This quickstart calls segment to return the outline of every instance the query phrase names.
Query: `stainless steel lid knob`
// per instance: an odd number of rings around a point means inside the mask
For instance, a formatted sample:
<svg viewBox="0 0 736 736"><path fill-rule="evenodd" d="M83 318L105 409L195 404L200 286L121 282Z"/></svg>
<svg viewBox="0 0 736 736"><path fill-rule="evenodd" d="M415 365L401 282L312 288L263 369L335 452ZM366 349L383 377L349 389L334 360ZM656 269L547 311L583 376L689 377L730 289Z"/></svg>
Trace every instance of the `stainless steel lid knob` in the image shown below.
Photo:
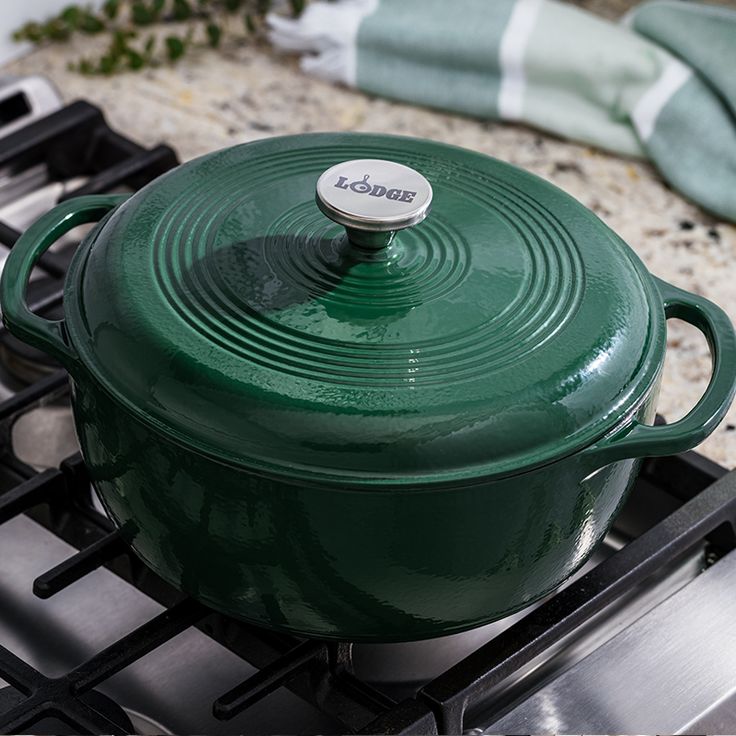
<svg viewBox="0 0 736 736"><path fill-rule="evenodd" d="M316 190L316 202L321 211L332 220L345 226L350 242L365 248L375 249L387 246L393 238L396 231L419 223L426 217L430 209L433 195L430 183L423 175L411 168L395 162L377 159L358 159L340 163L325 171L318 180Z"/></svg>

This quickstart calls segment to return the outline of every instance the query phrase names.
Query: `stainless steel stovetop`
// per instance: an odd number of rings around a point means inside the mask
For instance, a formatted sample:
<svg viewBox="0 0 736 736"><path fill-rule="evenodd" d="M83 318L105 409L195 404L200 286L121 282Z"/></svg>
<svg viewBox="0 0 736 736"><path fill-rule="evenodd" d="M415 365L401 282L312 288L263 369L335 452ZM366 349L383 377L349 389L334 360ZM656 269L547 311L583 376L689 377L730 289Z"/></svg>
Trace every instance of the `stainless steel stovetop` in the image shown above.
<svg viewBox="0 0 736 736"><path fill-rule="evenodd" d="M325 663L326 676L314 677L306 698L294 679L299 670L275 657L272 672L287 671L279 677L246 661L242 646L227 647L231 632L214 636L190 625L94 688L122 706L138 733L340 733L350 729L422 733L438 727L441 732L502 733L641 733L734 732L736 724L736 560L732 535L722 533L722 523L733 524L734 504L722 511L736 496L736 477L693 454L648 465L615 527L589 564L561 592L511 617L467 633L424 642L339 647L340 664ZM32 362L22 358L23 371L6 351L0 371L0 410L14 459L0 462L0 601L0 645L48 678L60 678L166 611L164 606L139 589L135 572L118 574L101 563L47 599L35 595L33 582L78 552L63 538L66 521L57 514L7 513L19 477L42 478L78 450L63 380L20 411L2 408L23 397ZM66 194L88 187L95 174L61 179L42 161L0 169L0 224L19 231ZM225 722L213 714L213 702L251 677L255 703ZM40 95L36 78L32 100L26 104L23 123L32 123L62 106L50 87ZM244 627L235 638L267 643L273 635ZM100 505L94 503L79 513L98 516L90 528L105 528ZM13 80L13 87L0 88L0 109L6 94L24 94L23 80ZM56 375L47 364L29 377L34 385ZM83 234L78 231L56 247L60 254ZM242 626L217 617L216 629ZM14 118L2 134L24 129ZM353 698L362 702L352 710L341 704ZM251 659L262 668L262 652ZM0 732L4 703L0 689ZM37 281L49 275L39 268ZM716 486L704 487L723 474Z"/></svg>

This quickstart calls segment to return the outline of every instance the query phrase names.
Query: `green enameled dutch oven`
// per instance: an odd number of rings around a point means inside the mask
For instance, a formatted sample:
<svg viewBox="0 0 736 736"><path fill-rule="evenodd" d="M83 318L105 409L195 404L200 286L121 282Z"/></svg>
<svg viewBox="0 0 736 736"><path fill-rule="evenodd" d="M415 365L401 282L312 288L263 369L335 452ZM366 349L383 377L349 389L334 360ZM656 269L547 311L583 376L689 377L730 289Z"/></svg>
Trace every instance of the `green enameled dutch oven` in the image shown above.
<svg viewBox="0 0 736 736"><path fill-rule="evenodd" d="M269 139L217 152L178 167L132 196L83 196L60 205L33 225L14 246L2 277L4 322L15 335L57 357L71 374L76 427L95 488L137 554L168 581L219 610L274 629L348 640L406 640L443 635L483 624L529 604L558 585L583 563L609 527L642 457L674 453L693 447L713 431L732 399L736 369L736 343L731 322L717 306L652 277L631 250L591 212L552 185L507 164L467 150L410 138L356 134L318 134ZM712 379L703 397L686 417L666 427L652 424L665 349L667 317L686 319L704 333L713 351ZM97 223L79 249L66 279L64 321L47 321L29 312L23 297L34 262L63 232L88 221Z"/></svg>

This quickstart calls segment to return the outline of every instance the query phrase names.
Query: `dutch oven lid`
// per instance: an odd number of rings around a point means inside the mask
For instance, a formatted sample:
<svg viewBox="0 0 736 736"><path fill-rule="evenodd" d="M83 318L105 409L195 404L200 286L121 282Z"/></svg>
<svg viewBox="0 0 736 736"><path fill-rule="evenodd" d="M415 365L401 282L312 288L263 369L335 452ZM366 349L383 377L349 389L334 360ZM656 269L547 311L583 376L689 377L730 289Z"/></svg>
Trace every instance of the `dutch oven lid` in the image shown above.
<svg viewBox="0 0 736 736"><path fill-rule="evenodd" d="M226 461L300 477L366 482L427 482L515 473L571 453L595 441L628 415L656 380L663 348L664 319L652 279L632 251L589 210L544 180L490 157L446 145L402 137L355 134L316 134L271 139L220 151L192 161L151 183L115 211L78 255L66 297L69 337L96 378L140 417L187 444Z"/></svg>

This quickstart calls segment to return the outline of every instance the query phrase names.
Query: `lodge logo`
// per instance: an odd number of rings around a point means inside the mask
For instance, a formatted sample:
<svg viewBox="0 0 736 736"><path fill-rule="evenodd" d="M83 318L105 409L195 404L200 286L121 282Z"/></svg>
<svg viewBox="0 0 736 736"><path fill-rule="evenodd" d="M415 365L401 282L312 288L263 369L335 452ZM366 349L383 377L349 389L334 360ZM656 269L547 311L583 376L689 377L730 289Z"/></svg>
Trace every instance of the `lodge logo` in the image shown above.
<svg viewBox="0 0 736 736"><path fill-rule="evenodd" d="M348 178L344 176L340 176L333 187L345 190L349 190L358 194L363 194L374 197L382 197L391 200L411 203L416 195L417 191L395 188L388 188L382 185L368 183L369 175L366 173L362 179L348 182Z"/></svg>

